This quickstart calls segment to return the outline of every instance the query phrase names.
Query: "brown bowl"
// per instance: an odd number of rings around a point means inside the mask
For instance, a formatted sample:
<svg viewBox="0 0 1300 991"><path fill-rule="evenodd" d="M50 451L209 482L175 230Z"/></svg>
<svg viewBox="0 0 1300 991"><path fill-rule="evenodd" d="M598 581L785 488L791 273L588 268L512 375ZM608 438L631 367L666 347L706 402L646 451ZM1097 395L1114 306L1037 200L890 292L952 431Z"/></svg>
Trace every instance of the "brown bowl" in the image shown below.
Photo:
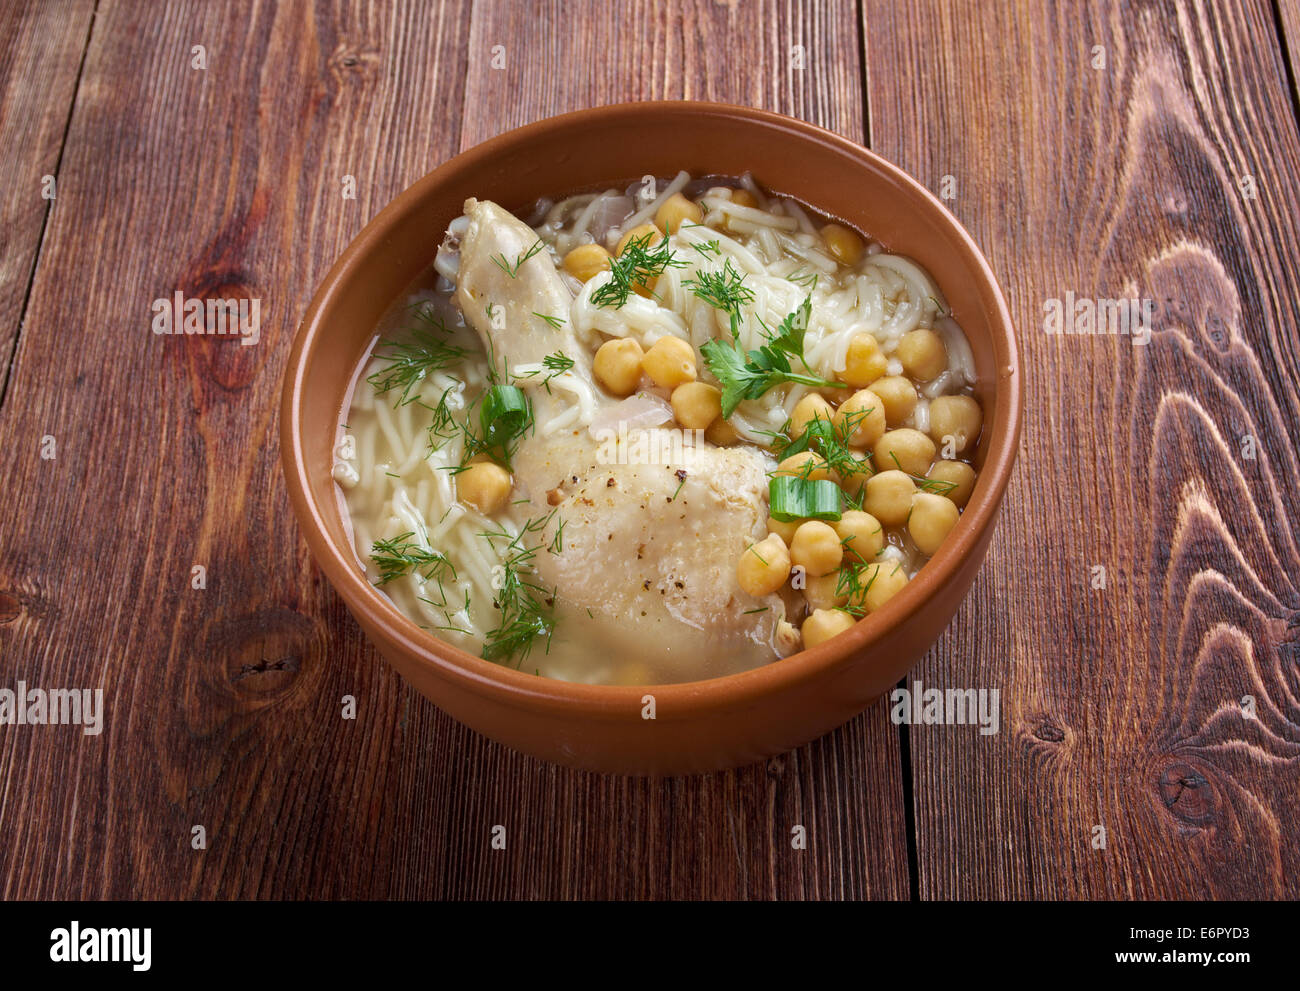
<svg viewBox="0 0 1300 991"><path fill-rule="evenodd" d="M897 683L940 635L970 587L985 555L1018 445L1022 407L1019 356L1007 307L989 266L969 235L930 192L894 166L856 144L810 124L759 110L710 103L650 102L605 107L558 116L503 134L453 158L400 194L353 241L319 287L297 334L285 377L281 423L283 465L292 502L316 560L378 651L420 692L456 719L508 746L548 760L603 772L666 774L704 772L749 763L792 749L846 722ZM894 600L830 642L744 673L698 682L649 687L596 686L546 679L487 662L431 636L406 618L358 570L331 473L336 427L350 380L382 313L431 262L444 231L469 196L493 199L514 210L539 198L647 175L672 175L683 168L695 175L752 173L761 184L843 219L928 268L942 288L973 349L986 424L976 457L981 472L966 510L940 550ZM651 694L655 718L644 718Z"/></svg>

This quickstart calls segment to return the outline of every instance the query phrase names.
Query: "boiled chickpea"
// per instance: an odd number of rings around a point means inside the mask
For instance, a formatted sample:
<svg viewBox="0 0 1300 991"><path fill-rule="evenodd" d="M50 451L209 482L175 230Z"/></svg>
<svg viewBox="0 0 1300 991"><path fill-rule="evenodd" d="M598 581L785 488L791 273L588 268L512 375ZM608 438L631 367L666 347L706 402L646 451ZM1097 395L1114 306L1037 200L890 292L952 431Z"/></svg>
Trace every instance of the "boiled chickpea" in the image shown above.
<svg viewBox="0 0 1300 991"><path fill-rule="evenodd" d="M789 548L790 558L793 565L802 566L810 577L822 576L838 569L843 558L843 548L835 531L829 524L818 520L809 520L798 527Z"/></svg>
<svg viewBox="0 0 1300 991"><path fill-rule="evenodd" d="M934 555L959 518L958 508L946 497L923 491L915 497L908 523L909 532L920 551L927 555Z"/></svg>
<svg viewBox="0 0 1300 991"><path fill-rule="evenodd" d="M577 246L566 255L562 263L565 271L584 283L601 271L610 268L611 257L608 251L599 244L592 243Z"/></svg>
<svg viewBox="0 0 1300 991"><path fill-rule="evenodd" d="M834 416L834 408L824 397L817 393L809 393L799 400L791 414L790 435L791 439L796 439L804 433L808 423L815 419L820 419L830 423Z"/></svg>
<svg viewBox="0 0 1300 991"><path fill-rule="evenodd" d="M803 521L799 520L790 522L785 522L779 521L772 517L769 517L767 523L769 533L778 535L787 546L792 542L795 533L799 526Z"/></svg>
<svg viewBox="0 0 1300 991"><path fill-rule="evenodd" d="M917 329L903 335L898 344L897 356L907 374L918 381L927 382L934 379L947 368L948 360L946 349L939 335L928 329Z"/></svg>
<svg viewBox="0 0 1300 991"><path fill-rule="evenodd" d="M855 617L840 609L816 609L804 622L801 628L805 649L815 647L852 628L856 622Z"/></svg>
<svg viewBox="0 0 1300 991"><path fill-rule="evenodd" d="M845 265L851 267L856 266L861 259L865 246L860 236L850 228L837 223L829 223L821 228L821 234L832 256Z"/></svg>
<svg viewBox="0 0 1300 991"><path fill-rule="evenodd" d="M670 402L677 421L683 428L694 430L703 430L721 416L721 391L716 387L707 383L695 382L687 382L677 387L671 394Z"/></svg>
<svg viewBox="0 0 1300 991"><path fill-rule="evenodd" d="M645 354L642 360L643 369L657 385L671 390L687 382L695 381L697 374L696 356L693 347L683 339L667 335L655 342Z"/></svg>
<svg viewBox="0 0 1300 991"><path fill-rule="evenodd" d="M683 222L690 224L701 224L703 217L703 212L700 206L688 199L679 192L672 195L660 206L655 215L655 223L658 228L670 234L676 232Z"/></svg>
<svg viewBox="0 0 1300 991"><path fill-rule="evenodd" d="M839 591L840 572L836 570L823 576L809 577L803 590L805 600L812 609L831 609L848 603L848 591Z"/></svg>
<svg viewBox="0 0 1300 991"><path fill-rule="evenodd" d="M864 389L855 393L842 403L835 413L834 425L841 436L847 435L847 443L852 447L864 448L872 445L883 435L886 425L886 419L883 403L872 390Z"/></svg>
<svg viewBox="0 0 1300 991"><path fill-rule="evenodd" d="M897 468L911 475L924 475L929 469L934 459L936 448L934 442L924 434L912 428L900 428L886 432L880 437L874 448L874 463L879 470Z"/></svg>
<svg viewBox="0 0 1300 991"><path fill-rule="evenodd" d="M664 236L656 225L647 223L639 225L625 232L617 243L615 251L615 256L621 255L628 244L635 240L639 241L650 235L649 239L646 243L647 247L652 246L662 240Z"/></svg>
<svg viewBox="0 0 1300 991"><path fill-rule="evenodd" d="M865 332L856 334L851 340L846 355L846 367L839 377L841 381L858 388L869 386L885 375L888 367L888 360L881 350L878 342L874 335Z"/></svg>
<svg viewBox="0 0 1300 991"><path fill-rule="evenodd" d="M863 604L869 613L877 611L908 584L908 576L899 562L882 562L871 565L864 569L859 576L859 581L865 589Z"/></svg>
<svg viewBox="0 0 1300 991"><path fill-rule="evenodd" d="M939 396L930 402L929 434L940 445L947 444L946 438L951 437L956 441L952 453L961 453L974 445L979 436L982 425L982 412L977 401L966 395Z"/></svg>
<svg viewBox="0 0 1300 991"><path fill-rule="evenodd" d="M639 343L631 337L606 341L597 351L593 360L593 372L596 379L607 391L616 396L624 397L633 394L642 374L643 351Z"/></svg>
<svg viewBox="0 0 1300 991"><path fill-rule="evenodd" d="M733 426L725 419L718 417L705 429L705 439L713 445L721 447L729 446L736 443L740 440L740 436Z"/></svg>
<svg viewBox="0 0 1300 991"><path fill-rule="evenodd" d="M780 476L800 477L815 480L828 480L839 484L840 479L837 473L829 467L823 458L810 451L802 451L780 462L774 474Z"/></svg>
<svg viewBox="0 0 1300 991"><path fill-rule="evenodd" d="M512 491L512 481L510 473L500 466L489 461L476 461L455 475L458 498L486 515L493 513L504 506Z"/></svg>
<svg viewBox="0 0 1300 991"><path fill-rule="evenodd" d="M736 189L732 191L731 198L732 202L740 206L757 209L760 206L757 200L747 189Z"/></svg>
<svg viewBox="0 0 1300 991"><path fill-rule="evenodd" d="M882 524L871 513L855 510L850 510L843 513L841 519L834 524L834 528L844 548L847 557L869 563L874 562L884 543L884 534Z"/></svg>
<svg viewBox="0 0 1300 991"><path fill-rule="evenodd" d="M760 597L774 593L783 586L789 576L791 565L790 553L781 538L773 533L749 547L741 557L738 564L737 579L742 590L751 596Z"/></svg>
<svg viewBox="0 0 1300 991"><path fill-rule="evenodd" d="M906 521L917 488L910 476L903 471L891 469L875 475L867 481L865 489L864 510L889 527L899 525Z"/></svg>
<svg viewBox="0 0 1300 991"><path fill-rule="evenodd" d="M870 386L880 399L884 407L888 426L897 427L906 421L917 405L918 397L915 387L908 379L902 376L891 376L878 379Z"/></svg>
<svg viewBox="0 0 1300 991"><path fill-rule="evenodd" d="M970 465L956 461L941 460L935 463L927 475L929 479L947 484L935 492L945 497L960 508L965 507L973 490L976 479L976 472Z"/></svg>

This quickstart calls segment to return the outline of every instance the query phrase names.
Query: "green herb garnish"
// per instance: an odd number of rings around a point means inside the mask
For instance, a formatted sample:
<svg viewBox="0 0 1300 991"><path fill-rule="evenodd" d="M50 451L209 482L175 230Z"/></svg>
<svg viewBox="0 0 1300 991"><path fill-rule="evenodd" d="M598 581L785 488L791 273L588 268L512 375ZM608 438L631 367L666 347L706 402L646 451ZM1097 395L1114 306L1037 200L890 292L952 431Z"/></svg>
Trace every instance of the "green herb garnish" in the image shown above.
<svg viewBox="0 0 1300 991"><path fill-rule="evenodd" d="M479 534L495 546L497 540L504 540L501 585L496 591L494 605L500 612L500 624L487 634L482 654L485 660L500 661L518 657L516 666L522 663L538 639L545 636L548 648L555 625L555 591L547 589L536 581L535 558L543 546L540 542L530 546L529 537L543 532L555 512L544 517L527 521L517 534L512 535L503 527Z"/></svg>
<svg viewBox="0 0 1300 991"><path fill-rule="evenodd" d="M753 302L754 292L744 284L744 276L733 265L729 257L720 272L697 271L694 277L683 281L683 285L699 298L728 314L733 340L738 341L741 317L741 307Z"/></svg>
<svg viewBox="0 0 1300 991"><path fill-rule="evenodd" d="M811 309L811 300L808 296L799 308L783 320L776 335L769 338L767 344L745 353L737 343L714 340L706 341L701 349L706 365L722 386L722 413L724 418L729 418L741 401L760 398L773 387L788 382L804 384L813 387L850 388L842 383L832 382L815 375L796 373L791 368L790 357L796 357L803 364L803 341Z"/></svg>
<svg viewBox="0 0 1300 991"><path fill-rule="evenodd" d="M379 345L388 351L375 356L388 363L384 367L368 376L367 381L379 396L397 389L402 390L397 406L406 405L415 398L412 394L427 376L461 360L470 355L467 349L450 343L444 338L450 333L440 318L425 311L419 316L424 326L410 328L410 339L405 341L383 340Z"/></svg>
<svg viewBox="0 0 1300 991"><path fill-rule="evenodd" d="M533 257L545 247L544 242L539 238L527 252L517 256L513 264L506 259L503 253L493 256L491 260L507 275L512 279L517 277L519 269L523 263Z"/></svg>
<svg viewBox="0 0 1300 991"><path fill-rule="evenodd" d="M629 241L617 258L613 259L610 268L610 279L591 293L590 301L597 306L619 308L626 304L630 296L638 287L645 288L650 282L672 267L685 267L686 263L675 256L667 238L663 238L651 248L650 243L655 234L649 232Z"/></svg>
<svg viewBox="0 0 1300 991"><path fill-rule="evenodd" d="M426 581L436 579L440 587L444 577L456 578L455 568L443 554L428 550L413 542L414 533L409 531L390 539L375 541L372 547L371 557L381 573L376 585L381 586L413 572Z"/></svg>
<svg viewBox="0 0 1300 991"><path fill-rule="evenodd" d="M841 518L841 489L833 481L795 476L781 475L769 479L769 515L781 522L792 522L805 519L837 520Z"/></svg>

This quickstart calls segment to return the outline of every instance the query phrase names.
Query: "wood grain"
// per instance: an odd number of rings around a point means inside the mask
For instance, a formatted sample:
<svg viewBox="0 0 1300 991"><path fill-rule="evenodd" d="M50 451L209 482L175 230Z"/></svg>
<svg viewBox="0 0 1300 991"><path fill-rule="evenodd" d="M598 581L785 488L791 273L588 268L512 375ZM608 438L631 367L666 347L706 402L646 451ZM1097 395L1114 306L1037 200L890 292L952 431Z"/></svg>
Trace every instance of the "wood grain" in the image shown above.
<svg viewBox="0 0 1300 991"><path fill-rule="evenodd" d="M6 681L105 688L108 728L96 739L61 728L0 735L0 891L7 897L905 897L907 870L897 737L880 706L826 739L762 766L705 779L647 782L578 774L516 755L458 726L412 692L378 660L307 557L279 483L273 412L290 336L317 280L362 224L389 198L461 146L551 110L623 98L616 78L561 59L576 5L543 10L540 24L508 4L378 5L168 5L158 16L133 3L102 2L69 132L63 169L71 189L92 190L54 214L27 315L29 337L15 369L2 458L16 496L0 561L6 620L0 627ZM778 6L719 7L637 7L638 40L679 54L634 85L657 95L705 95L802 112L861 137L855 10L847 3L808 14ZM153 337L149 301L178 289L189 295L262 299L261 343ZM548 68L547 87L484 66L496 37ZM591 3L581 44L590 56L618 47L634 63L638 52ZM808 65L792 77L781 67L797 38L809 44ZM358 698L360 718L343 722L338 704L345 693ZM495 852L488 841L494 824L507 827L507 850ZM208 69L190 69L192 44L206 45ZM57 437L56 460L36 456L43 435ZM190 849L193 825L206 826L208 850ZM207 567L207 589L190 588L192 565ZM358 200L341 198L343 175L357 177ZM807 828L808 850L791 850L793 826ZM774 66L751 84L750 67Z"/></svg>
<svg viewBox="0 0 1300 991"><path fill-rule="evenodd" d="M952 209L984 246L1008 293L1024 352L1028 398L1024 448L990 559L957 620L915 676L933 687L1000 687L1003 730L992 738L945 726L911 729L921 897L1296 898L1300 855L1292 836L1300 807L1300 573L1295 425L1300 415L1295 197L1300 147L1271 10L1266 4L1057 5L1049 17L1008 6L929 3L902 8L872 0L865 9L873 145L937 189L944 174L958 181ZM1143 348L1124 336L1050 337L1043 330L1044 301L1069 291L1095 298L1149 297L1156 303L1153 339ZM930 71L898 74L888 67L925 58ZM1106 589L1091 588L1094 564L1107 568ZM1106 848L1092 847L1096 825L1106 828ZM1105 68L1093 68L1096 45L1105 49Z"/></svg>
<svg viewBox="0 0 1300 991"><path fill-rule="evenodd" d="M70 0L64 3L6 5L0 9L0 147L5 149L5 176L0 188L0 306L0 399L4 398L12 359L18 340L20 322L47 215L58 200L57 172L64 132L93 15L93 0ZM56 176L53 198L47 198L44 176Z"/></svg>

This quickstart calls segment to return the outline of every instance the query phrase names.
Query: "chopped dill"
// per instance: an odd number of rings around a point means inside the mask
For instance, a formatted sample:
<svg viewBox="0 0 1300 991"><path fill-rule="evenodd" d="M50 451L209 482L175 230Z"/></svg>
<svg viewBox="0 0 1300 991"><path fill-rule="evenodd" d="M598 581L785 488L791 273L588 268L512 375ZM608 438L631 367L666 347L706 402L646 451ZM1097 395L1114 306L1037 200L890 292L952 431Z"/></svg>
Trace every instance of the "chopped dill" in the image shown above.
<svg viewBox="0 0 1300 991"><path fill-rule="evenodd" d="M803 287L810 292L815 290L818 284L819 278L819 274L814 272L806 272L802 269L799 269L786 276L787 280Z"/></svg>
<svg viewBox="0 0 1300 991"><path fill-rule="evenodd" d="M747 610L742 614L747 615L760 613L768 610L769 607L760 607L753 609Z"/></svg>
<svg viewBox="0 0 1300 991"><path fill-rule="evenodd" d="M517 277L521 265L539 253L545 246L542 240L538 239L528 251L517 256L513 264L508 261L503 253L492 256L491 260L508 276L513 279Z"/></svg>
<svg viewBox="0 0 1300 991"><path fill-rule="evenodd" d="M720 272L697 271L694 277L683 281L683 286L710 305L728 314L733 339L738 341L741 317L741 307L754 301L754 291L744 284L744 275L733 266L732 261L729 257Z"/></svg>
<svg viewBox="0 0 1300 991"><path fill-rule="evenodd" d="M652 247L650 243L654 235L651 231L644 235L630 240L610 266L610 279L591 293L590 301L597 306L619 308L626 304L630 296L638 287L643 288L669 268L686 268L686 262L675 257L667 238L663 238Z"/></svg>
<svg viewBox="0 0 1300 991"><path fill-rule="evenodd" d="M501 575L493 604L500 611L500 623L486 635L482 658L491 661L504 661L517 657L516 668L521 664L538 639L545 637L548 651L555 624L554 607L556 593L536 581L535 558L544 545L540 542L530 546L530 537L541 535L554 515L553 511L548 516L527 520L517 534L512 534L499 524L496 529L479 533L495 547L498 541L504 541Z"/></svg>
<svg viewBox="0 0 1300 991"><path fill-rule="evenodd" d="M368 376L367 381L380 396L399 388L402 393L396 405L403 406L417 398L413 393L428 375L444 369L468 356L470 351L443 339L450 333L440 318L426 310L420 318L425 325L412 327L408 341L383 340L379 345L387 351L382 354L377 351L375 356L388 364Z"/></svg>
<svg viewBox="0 0 1300 991"><path fill-rule="evenodd" d="M895 452L891 451L890 455L895 464L896 469L902 471L924 492L931 492L941 495L947 495L957 487L957 483L936 479L930 479L924 476L919 476L905 471Z"/></svg>
<svg viewBox="0 0 1300 991"><path fill-rule="evenodd" d="M550 394L549 382L556 377L575 368L575 360L561 351L558 351L543 357L542 362L543 369L535 369L521 375L517 375L516 378L532 378L542 373L544 368L547 372L546 376L542 379L541 383Z"/></svg>
<svg viewBox="0 0 1300 991"><path fill-rule="evenodd" d="M440 553L426 549L411 540L414 536L413 532L408 531L390 539L375 541L370 555L380 572L380 577L376 584L381 586L408 574L415 573L424 581L437 580L440 586L444 577L456 578L455 568L448 559Z"/></svg>
<svg viewBox="0 0 1300 991"><path fill-rule="evenodd" d="M710 253L721 258L721 246L719 240L715 239L709 241L700 243L694 243L690 246L702 255L707 257Z"/></svg>
<svg viewBox="0 0 1300 991"><path fill-rule="evenodd" d="M542 314L534 311L532 315L537 317L545 322L554 329L558 330L562 328L566 322L564 319L556 316Z"/></svg>

